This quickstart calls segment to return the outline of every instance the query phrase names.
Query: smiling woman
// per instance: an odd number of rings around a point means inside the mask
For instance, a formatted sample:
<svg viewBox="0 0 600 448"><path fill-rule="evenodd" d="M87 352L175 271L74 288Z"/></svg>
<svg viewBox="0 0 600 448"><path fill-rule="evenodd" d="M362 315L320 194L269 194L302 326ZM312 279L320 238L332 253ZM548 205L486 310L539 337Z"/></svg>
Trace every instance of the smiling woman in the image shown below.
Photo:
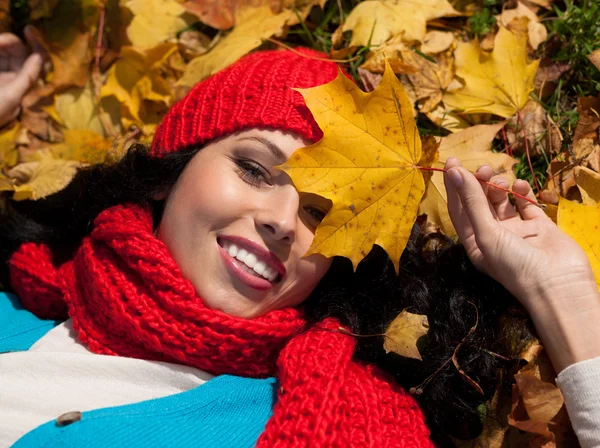
<svg viewBox="0 0 600 448"><path fill-rule="evenodd" d="M206 305L234 316L249 318L260 316L272 310L299 304L307 298L329 268L332 261L318 254L303 258L313 239L315 229L327 211L327 200L315 195L299 194L286 174L273 167L287 160L297 148L309 145L310 141L288 132L252 129L238 132L210 143L197 153L189 163L168 195L163 216L158 228L158 238L163 241Z"/></svg>
<svg viewBox="0 0 600 448"><path fill-rule="evenodd" d="M506 194L487 190L453 158L447 162L446 186L449 210L463 246L437 234L426 236L418 222L402 259L399 277L385 254L375 248L355 273L347 259L304 256L331 203L317 196L297 192L287 175L274 167L286 161L296 149L321 139L322 133L295 87L306 88L329 82L339 73L336 65L312 50L253 53L194 87L164 118L149 149L135 145L118 164L83 168L66 189L42 201L11 202L0 218L0 281L11 293L0 295L0 446L69 446L344 447L427 447L451 444L448 434L468 439L482 429L481 407L505 382L523 345L534 339L521 302L532 315L557 370L587 373L580 363L599 355L597 326L588 323L600 319L600 301L586 255L536 207L518 198L515 209ZM430 325L422 361L384 355L380 338L357 338L354 333L380 334L394 315L407 307L428 316ZM571 374L564 375L565 390L585 390L589 396L599 395ZM589 427L592 412L571 404ZM480 180L491 180L491 169L483 167L476 173ZM515 183L514 190L533 197L527 185ZM457 356L457 343L470 335ZM464 380L467 374L483 393ZM419 385L416 397L405 391ZM450 359L460 362L461 370L454 369ZM551 331L557 324L564 332Z"/></svg>

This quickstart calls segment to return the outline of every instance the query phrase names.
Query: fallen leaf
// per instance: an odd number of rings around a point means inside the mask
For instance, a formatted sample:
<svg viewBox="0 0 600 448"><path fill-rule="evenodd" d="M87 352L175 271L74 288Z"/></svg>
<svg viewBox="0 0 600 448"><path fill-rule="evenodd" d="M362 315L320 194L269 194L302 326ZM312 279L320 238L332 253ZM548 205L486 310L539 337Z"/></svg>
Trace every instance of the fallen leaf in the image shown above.
<svg viewBox="0 0 600 448"><path fill-rule="evenodd" d="M413 41L422 41L426 33L426 22L434 18L459 16L463 14L454 9L447 0L423 0L416 2L409 0L368 0L360 3L352 9L343 26L343 31L353 31L350 46L363 46L372 45L377 46L383 44L391 37L404 32L403 39L408 42Z"/></svg>
<svg viewBox="0 0 600 448"><path fill-rule="evenodd" d="M404 63L417 68L416 73L409 73L405 76L411 84L414 90L418 104L419 109L422 113L426 113L430 112L442 101L443 95L449 88L454 78L454 62L451 51L443 52L432 56L435 62L429 60L410 50L400 52L400 56Z"/></svg>
<svg viewBox="0 0 600 448"><path fill-rule="evenodd" d="M180 33L178 41L179 50L187 60L190 60L201 55L206 53L211 47L212 40L205 34L196 30L187 30Z"/></svg>
<svg viewBox="0 0 600 448"><path fill-rule="evenodd" d="M474 125L488 123L490 114L473 114L463 115L453 110L448 109L443 103L440 103L431 111L425 115L435 124L453 133L459 132L469 127Z"/></svg>
<svg viewBox="0 0 600 448"><path fill-rule="evenodd" d="M68 46L62 46L53 41L46 42L46 38L38 34L40 41L51 59L53 70L47 79L54 87L55 92L62 89L73 86L84 87L89 80L92 60L91 43L91 33L80 33L75 36Z"/></svg>
<svg viewBox="0 0 600 448"><path fill-rule="evenodd" d="M390 40L373 51L369 53L365 61L360 67L373 73L382 74L385 70L386 60L395 74L415 73L419 69L409 63L404 62L401 56L401 51L411 51L403 41L402 33L390 39Z"/></svg>
<svg viewBox="0 0 600 448"><path fill-rule="evenodd" d="M506 128L507 139L512 151L518 154L522 154L526 153L525 134L527 137L528 148L530 155L539 156L545 153L546 155L559 153L562 145L562 136L558 127L551 119L542 105L533 100L529 100L525 105L518 113L518 116L511 117L508 122Z"/></svg>
<svg viewBox="0 0 600 448"><path fill-rule="evenodd" d="M423 155L421 141L411 112L412 106L401 84L388 66L378 87L372 93L365 93L340 73L333 82L310 89L298 89L323 132L323 138L314 145L297 150L281 168L288 173L299 191L320 195L332 201L332 208L317 228L313 242L307 254L320 253L328 257L339 255L350 259L355 267L376 243L387 252L398 271L400 256L408 240L425 187L423 176L418 166Z"/></svg>
<svg viewBox="0 0 600 448"><path fill-rule="evenodd" d="M22 163L11 169L8 173L9 178L16 182L12 185L8 185L0 184L0 188L4 191L13 191L13 200L17 201L42 199L63 189L70 183L81 163L74 161L70 161L58 159L54 159L50 156L44 156L41 160L36 162Z"/></svg>
<svg viewBox="0 0 600 448"><path fill-rule="evenodd" d="M575 157L574 163L580 163L590 156L596 147L598 146L592 138L580 138L573 144L572 149L573 154Z"/></svg>
<svg viewBox="0 0 600 448"><path fill-rule="evenodd" d="M235 28L207 53L194 59L188 64L184 73L178 84L190 87L211 75L228 66L249 52L262 44L263 40L282 32L287 23L296 17L293 11L287 10L274 15L268 5L253 9L246 9L238 17L238 23Z"/></svg>
<svg viewBox="0 0 600 448"><path fill-rule="evenodd" d="M579 118L573 139L574 143L583 138L590 138L597 142L598 142L598 137L597 133L600 126L600 95L596 97L591 96L578 98L577 103L577 110L579 114Z"/></svg>
<svg viewBox="0 0 600 448"><path fill-rule="evenodd" d="M533 83L539 60L528 62L527 45L524 39L513 34L501 26L495 38L495 45L492 53L488 54L480 50L477 43L459 43L455 53L456 75L464 80L464 87L460 90L445 93L443 100L446 106L461 110L465 113L492 113L507 118L513 115L524 107L533 88Z"/></svg>
<svg viewBox="0 0 600 448"><path fill-rule="evenodd" d="M453 33L449 32L435 31L430 31L426 33L423 39L423 43L420 48L420 51L427 54L434 54L443 52L449 49L454 42L454 37Z"/></svg>
<svg viewBox="0 0 600 448"><path fill-rule="evenodd" d="M361 67L359 67L357 71L359 75L362 84L366 92L372 92L377 86L381 82L382 74L374 73Z"/></svg>
<svg viewBox="0 0 600 448"><path fill-rule="evenodd" d="M12 19L10 11L10 0L0 0L0 33L11 32L12 24Z"/></svg>
<svg viewBox="0 0 600 448"><path fill-rule="evenodd" d="M439 161L432 166L442 169L449 157L458 157L466 169L473 172L482 165L486 164L490 166L495 174L501 174L510 184L514 177L511 167L518 161L503 153L493 153L491 149L493 139L505 124L501 122L493 125L476 125L443 138L439 148ZM444 186L443 173L434 172L419 208L419 214L423 213L427 214L429 220L440 228L442 232L451 237L457 236L448 212L446 191Z"/></svg>
<svg viewBox="0 0 600 448"><path fill-rule="evenodd" d="M162 43L174 41L176 33L186 28L195 21L194 17L187 13L186 9L176 0L124 0L124 4L133 14L133 19L127 29L127 35L133 46L142 50L154 47Z"/></svg>
<svg viewBox="0 0 600 448"><path fill-rule="evenodd" d="M571 70L572 66L569 62L556 62L548 58L542 60L539 67L534 80L534 88L539 98L544 99L548 97L554 93L557 87L557 82L563 74Z"/></svg>
<svg viewBox="0 0 600 448"><path fill-rule="evenodd" d="M3 172L5 167L11 167L16 165L18 154L15 148L15 141L20 131L20 126L16 125L9 129L4 129L0 134L0 172Z"/></svg>
<svg viewBox="0 0 600 448"><path fill-rule="evenodd" d="M68 129L85 129L93 131L105 137L116 134L121 132L120 121L120 104L116 98L112 96L103 98L101 100L102 115L98 103L94 97L91 83L89 83L83 88L73 87L56 96L54 107L60 123Z"/></svg>
<svg viewBox="0 0 600 448"><path fill-rule="evenodd" d="M587 57L594 66L600 70L600 49L597 49L590 53Z"/></svg>
<svg viewBox="0 0 600 448"><path fill-rule="evenodd" d="M582 204L588 206L595 206L600 204L600 174L588 168L580 166L577 166L573 169L576 182L582 197Z"/></svg>
<svg viewBox="0 0 600 448"><path fill-rule="evenodd" d="M121 51L121 57L111 68L107 74L106 84L101 88L101 98L113 96L121 103L121 115L124 121L123 128L127 129L131 123L141 126L145 124L157 124L160 119L161 111L165 113L171 103L172 89L164 73L165 67L171 54L177 51L177 45L173 43L165 43L148 50L141 50L131 47L123 47Z"/></svg>
<svg viewBox="0 0 600 448"><path fill-rule="evenodd" d="M557 220L559 228L576 241L582 248L588 257L595 277L596 283L600 290L600 240L598 237L600 234L600 205L592 206L587 206L561 198L558 205L558 215Z"/></svg>
<svg viewBox="0 0 600 448"><path fill-rule="evenodd" d="M515 19L522 18L526 18L525 26L527 30L528 42L533 50L537 50L540 44L547 39L547 31L544 25L540 23L537 15L521 2L517 2L516 8L510 9L503 9L502 13L496 16L495 16L500 24L510 29L511 24Z"/></svg>
<svg viewBox="0 0 600 448"><path fill-rule="evenodd" d="M579 195L579 190L576 185L575 177L573 171L573 165L564 154L561 153L551 160L547 170L548 176L544 188L540 193L541 201L557 205L560 197L574 200L578 199L572 195L576 194Z"/></svg>
<svg viewBox="0 0 600 448"><path fill-rule="evenodd" d="M106 161L107 154L113 146L112 139L105 138L93 131L87 129L69 130L64 131L64 142L52 145L46 147L55 159L60 159L76 161L91 165L103 163Z"/></svg>
<svg viewBox="0 0 600 448"><path fill-rule="evenodd" d="M593 150L592 151L587 157L584 162L586 166L587 166L596 172L600 172L600 145L595 145Z"/></svg>
<svg viewBox="0 0 600 448"><path fill-rule="evenodd" d="M555 385L537 378L534 374L528 371L515 374L516 383L526 411L528 415L532 420L540 422L548 423L555 417L562 407L564 403L564 399L560 390Z"/></svg>
<svg viewBox="0 0 600 448"><path fill-rule="evenodd" d="M392 352L404 357L421 360L422 358L417 346L417 342L419 338L427 334L429 327L428 319L426 315L414 314L404 310L390 323L384 335L384 350L388 353Z"/></svg>
<svg viewBox="0 0 600 448"><path fill-rule="evenodd" d="M58 0L28 0L29 11L30 10L29 20L34 21L43 18L51 17L53 10L58 4Z"/></svg>
<svg viewBox="0 0 600 448"><path fill-rule="evenodd" d="M317 5L324 7L326 0L189 0L182 5L191 13L199 17L203 23L211 27L221 30L226 30L234 26L239 23L238 16L242 10L250 8L256 8L265 6L269 6L273 14L278 14L285 10L302 9L308 6Z"/></svg>

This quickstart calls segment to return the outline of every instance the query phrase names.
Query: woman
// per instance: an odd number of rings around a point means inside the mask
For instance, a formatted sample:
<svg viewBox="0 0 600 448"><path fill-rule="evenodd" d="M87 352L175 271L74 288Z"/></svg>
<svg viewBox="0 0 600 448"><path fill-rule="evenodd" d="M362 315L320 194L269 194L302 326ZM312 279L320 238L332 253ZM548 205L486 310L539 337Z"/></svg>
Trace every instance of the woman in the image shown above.
<svg viewBox="0 0 600 448"><path fill-rule="evenodd" d="M27 326L27 333L39 333L35 338L12 338L13 352L0 356L5 390L12 388L2 407L2 433L14 428L6 441L22 446L95 440L98 445L144 443L179 445L270 446L432 446L429 431L415 399L378 368L354 358L356 340L332 315L306 326L307 320L325 312L319 305L353 292L343 260L329 260L319 255L302 258L328 205L321 198L296 192L288 176L274 169L298 148L318 140L322 134L299 94L290 87L306 88L331 81L338 73L334 63L314 59L317 53L303 49L304 56L281 51L253 53L200 84L172 108L159 127L149 153L134 151L115 167L96 167L80 172L68 189L43 203L14 205L20 209L4 219L2 248L9 270L2 283L9 284L26 309L41 317L68 320L48 332L44 322ZM539 331L558 369L599 355L593 325L587 335L572 335L568 324L588 325L577 312L596 314L597 292L585 254L535 207L518 200L517 204L525 220L518 220L505 195L482 189L478 181L450 159L446 179L451 217L474 264L498 280L534 314ZM548 332L548 322L557 322L561 302L555 294L574 298L561 339ZM546 275L577 278L577 288L557 282L548 291ZM561 346L585 339L587 348L561 354ZM10 297L12 316L22 312L15 296ZM524 182L513 186L521 194L533 196ZM561 243L562 258L554 258L552 242ZM478 171L479 178L490 179L490 169L485 167ZM42 399L52 389L52 399Z"/></svg>

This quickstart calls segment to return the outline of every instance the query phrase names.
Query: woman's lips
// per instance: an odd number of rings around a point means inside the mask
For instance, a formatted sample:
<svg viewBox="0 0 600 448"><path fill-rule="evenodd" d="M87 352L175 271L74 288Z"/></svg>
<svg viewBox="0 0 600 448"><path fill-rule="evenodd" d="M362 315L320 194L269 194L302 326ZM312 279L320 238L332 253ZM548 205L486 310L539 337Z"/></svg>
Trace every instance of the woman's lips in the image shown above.
<svg viewBox="0 0 600 448"><path fill-rule="evenodd" d="M227 269L234 277L238 278L241 282L250 287L257 290L264 291L271 289L274 285L265 278L254 275L247 272L243 263L233 257L231 257L227 251L217 243L218 249L225 263Z"/></svg>
<svg viewBox="0 0 600 448"><path fill-rule="evenodd" d="M265 249L257 243L245 238L237 236L219 236L219 240L226 240L236 245L237 246L255 254L259 259L264 261L269 266L273 268L279 275L281 280L286 274L286 270L283 264L275 254Z"/></svg>

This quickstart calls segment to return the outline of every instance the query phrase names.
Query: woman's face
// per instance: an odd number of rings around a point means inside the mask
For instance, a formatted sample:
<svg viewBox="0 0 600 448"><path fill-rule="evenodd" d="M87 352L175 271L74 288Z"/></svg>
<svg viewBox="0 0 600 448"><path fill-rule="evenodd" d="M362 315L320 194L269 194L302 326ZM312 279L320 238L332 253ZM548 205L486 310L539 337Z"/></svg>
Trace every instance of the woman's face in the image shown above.
<svg viewBox="0 0 600 448"><path fill-rule="evenodd" d="M236 133L208 144L194 156L167 197L164 213L158 229L158 238L164 242L185 276L192 282L197 293L209 308L218 309L230 315L248 318L259 316L271 310L297 305L307 298L329 268L332 261L318 254L303 258L312 242L316 227L329 209L329 201L316 195L297 193L288 175L272 167L286 161L295 150L311 143L296 135L276 130L252 129Z"/></svg>

